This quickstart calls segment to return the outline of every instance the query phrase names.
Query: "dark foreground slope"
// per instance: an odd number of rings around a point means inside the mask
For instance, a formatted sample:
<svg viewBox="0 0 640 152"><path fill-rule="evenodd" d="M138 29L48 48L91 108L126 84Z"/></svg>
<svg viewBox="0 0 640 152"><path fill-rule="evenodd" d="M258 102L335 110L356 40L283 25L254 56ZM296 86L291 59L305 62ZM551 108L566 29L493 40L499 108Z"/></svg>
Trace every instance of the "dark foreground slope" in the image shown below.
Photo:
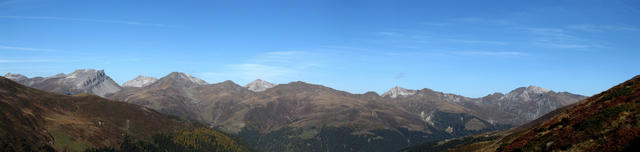
<svg viewBox="0 0 640 152"><path fill-rule="evenodd" d="M402 151L527 151L638 151L640 142L640 75L633 78L606 91L577 103L556 110L534 121L519 127L504 131L495 132L438 142L426 143L408 148Z"/></svg>
<svg viewBox="0 0 640 152"><path fill-rule="evenodd" d="M223 133L209 129L198 124L185 121L178 118L159 113L147 108L131 104L104 99L97 96L84 94L71 96L50 93L26 87L0 76L0 151L74 151L93 150L97 151L106 150L137 151L144 149L155 151L179 151L183 150L190 151L247 151L251 149L238 140Z"/></svg>

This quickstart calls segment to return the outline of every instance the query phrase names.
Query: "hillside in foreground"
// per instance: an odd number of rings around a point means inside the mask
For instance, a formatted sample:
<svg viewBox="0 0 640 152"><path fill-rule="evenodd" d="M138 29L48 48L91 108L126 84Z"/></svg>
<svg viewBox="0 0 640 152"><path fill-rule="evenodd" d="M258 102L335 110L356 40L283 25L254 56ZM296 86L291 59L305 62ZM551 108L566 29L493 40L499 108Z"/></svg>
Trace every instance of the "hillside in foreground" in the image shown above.
<svg viewBox="0 0 640 152"><path fill-rule="evenodd" d="M638 151L640 142L640 75L631 79L608 90L577 103L556 110L534 121L519 127L505 131L501 131L437 142L431 142L407 148L402 151Z"/></svg>
<svg viewBox="0 0 640 152"><path fill-rule="evenodd" d="M243 142L224 133L214 130L202 125L159 113L151 109L127 103L108 100L94 95L82 94L70 96L51 93L30 88L19 84L4 77L0 77L0 151L140 151L144 150L159 151L249 151L253 150Z"/></svg>

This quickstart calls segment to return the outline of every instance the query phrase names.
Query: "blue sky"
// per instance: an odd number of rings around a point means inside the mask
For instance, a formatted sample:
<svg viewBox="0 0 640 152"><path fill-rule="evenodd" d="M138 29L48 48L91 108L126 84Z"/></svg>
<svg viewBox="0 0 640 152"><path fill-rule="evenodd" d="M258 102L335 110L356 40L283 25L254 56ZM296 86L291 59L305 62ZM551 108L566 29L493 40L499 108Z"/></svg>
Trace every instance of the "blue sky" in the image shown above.
<svg viewBox="0 0 640 152"><path fill-rule="evenodd" d="M586 95L593 95L640 73L640 2L631 0L522 1L516 0L494 1L235 1L122 1L116 0L102 1L0 0L0 73L20 73L31 77L68 73L81 68L102 69L117 82L122 83L139 75L161 77L173 71L188 73L212 83L230 80L242 85L258 78L277 83L301 80L355 93L374 91L381 93L396 85L411 89L426 88L473 97L479 97L495 92L507 92L517 87L535 85L558 91L566 91Z"/></svg>

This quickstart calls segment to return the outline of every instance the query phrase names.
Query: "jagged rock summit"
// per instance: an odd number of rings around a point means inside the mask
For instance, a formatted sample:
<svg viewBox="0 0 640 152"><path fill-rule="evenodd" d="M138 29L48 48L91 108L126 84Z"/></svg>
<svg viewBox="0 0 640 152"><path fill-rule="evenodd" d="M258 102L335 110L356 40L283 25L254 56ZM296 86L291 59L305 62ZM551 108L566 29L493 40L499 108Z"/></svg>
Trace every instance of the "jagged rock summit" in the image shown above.
<svg viewBox="0 0 640 152"><path fill-rule="evenodd" d="M14 81L20 81L28 79L29 78L25 76L20 74L18 74L8 73L4 75L4 77L10 79Z"/></svg>
<svg viewBox="0 0 640 152"><path fill-rule="evenodd" d="M528 86L526 90L529 92L537 94L541 94L546 93L551 91L551 90L537 86L531 85L529 86Z"/></svg>
<svg viewBox="0 0 640 152"><path fill-rule="evenodd" d="M259 92L264 91L277 85L274 84L260 79L257 79L251 82L244 86L248 89L255 92Z"/></svg>
<svg viewBox="0 0 640 152"><path fill-rule="evenodd" d="M140 75L139 76L132 80L126 82L121 86L124 87L144 87L149 85L157 81L158 79L153 77L149 77Z"/></svg>
<svg viewBox="0 0 640 152"><path fill-rule="evenodd" d="M405 97L410 96L416 94L417 91L415 90L406 89L399 86L397 86L388 91L381 95L384 97L392 97L390 98Z"/></svg>
<svg viewBox="0 0 640 152"><path fill-rule="evenodd" d="M525 87L521 87L514 90L506 94L503 98L515 100L525 101L529 101L544 94L551 92L553 92L554 91L537 86L529 85L531 86Z"/></svg>
<svg viewBox="0 0 640 152"><path fill-rule="evenodd" d="M532 86L518 88L504 95L496 94L490 97L496 100L488 100L488 104L495 106L504 111L507 111L518 115L526 120L533 120L557 108L577 102L585 98L584 96L563 92L555 92L551 90L536 86L530 85Z"/></svg>
<svg viewBox="0 0 640 152"><path fill-rule="evenodd" d="M17 82L24 85L35 88L63 94L70 94L89 93L94 94L100 96L104 96L108 94L117 92L121 90L121 88L118 84L105 74L104 70L86 69L80 69L68 74L59 74L43 78L44 77L27 78L19 74L7 74L8 78Z"/></svg>

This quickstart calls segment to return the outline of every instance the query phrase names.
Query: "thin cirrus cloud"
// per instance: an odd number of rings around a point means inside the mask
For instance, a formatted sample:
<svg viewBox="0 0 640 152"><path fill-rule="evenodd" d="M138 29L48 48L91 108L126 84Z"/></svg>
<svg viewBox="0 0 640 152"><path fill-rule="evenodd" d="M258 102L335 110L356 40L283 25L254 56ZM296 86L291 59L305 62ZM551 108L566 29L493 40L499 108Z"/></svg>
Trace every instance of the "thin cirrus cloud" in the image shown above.
<svg viewBox="0 0 640 152"><path fill-rule="evenodd" d="M635 32L640 31L640 27L626 26L602 25L572 25L559 28L528 27L524 27L513 21L501 19L476 17L466 17L464 18L457 18L451 19L447 22L432 22L420 23L422 24L436 26L436 25L469 24L478 24L493 25L501 28L505 26L511 27L508 29L515 29L520 30L523 37L529 37L530 41L529 44L548 48L562 49L583 50L595 48L607 47L597 41L578 36L582 31L591 32L623 31ZM450 43L470 44L477 45L509 45L510 43L506 41L494 41L453 38L443 40ZM380 33L377 35L384 35L391 36L390 34ZM442 41L437 39L434 41Z"/></svg>
<svg viewBox="0 0 640 152"><path fill-rule="evenodd" d="M0 45L0 50L4 50L19 51L26 51L43 52L54 52L57 50L53 49L38 48L24 47L10 46Z"/></svg>
<svg viewBox="0 0 640 152"><path fill-rule="evenodd" d="M52 20L65 21L86 22L103 23L120 24L133 25L148 26L163 27L167 27L167 25L161 24L150 23L146 23L134 21L111 20L94 19L82 18L61 17L47 16L0 16L0 18L9 19L16 19L37 20Z"/></svg>
<svg viewBox="0 0 640 152"><path fill-rule="evenodd" d="M432 26L441 27L455 25L475 25L479 24L492 25L516 25L518 24L514 22L509 20L501 19L488 18L476 17L465 17L461 18L454 18L443 21L427 21L418 23L421 25Z"/></svg>
<svg viewBox="0 0 640 152"><path fill-rule="evenodd" d="M479 23L483 24L502 25L510 25L514 24L513 22L509 20L499 19L484 18L476 17L468 17L464 18L458 18L452 19L450 20L455 22L470 23L475 23L475 24Z"/></svg>
<svg viewBox="0 0 640 152"><path fill-rule="evenodd" d="M55 62L58 60L44 59L20 59L12 60L0 59L0 63L31 63L48 62Z"/></svg>
<svg viewBox="0 0 640 152"><path fill-rule="evenodd" d="M529 54L524 52L510 51L455 51L453 52L450 53L456 55L475 56L522 56L529 55Z"/></svg>
<svg viewBox="0 0 640 152"><path fill-rule="evenodd" d="M0 2L0 7L3 6L5 6L13 4L19 1L20 0L6 0L8 1Z"/></svg>
<svg viewBox="0 0 640 152"><path fill-rule="evenodd" d="M292 63L295 63L295 65L305 65L301 63L306 63L310 62L313 57L319 54L310 53L312 52L296 51L271 51L273 52L268 52L257 55L251 58L248 62L252 63L269 64L283 64L292 65Z"/></svg>
<svg viewBox="0 0 640 152"><path fill-rule="evenodd" d="M257 55L249 59L242 63L230 64L224 66L221 71L206 72L202 74L204 78L214 81L222 81L225 79L230 79L241 80L238 82L248 82L260 78L269 81L286 81L296 79L297 76L312 68L320 67L321 64L316 62L313 58L318 55L313 53L300 51L275 51L273 52L268 52Z"/></svg>
<svg viewBox="0 0 640 152"><path fill-rule="evenodd" d="M640 32L640 27L625 26L605 25L571 25L567 26L568 29L579 30L589 32L597 32L616 31L623 31Z"/></svg>
<svg viewBox="0 0 640 152"><path fill-rule="evenodd" d="M231 64L225 66L224 71L214 72L206 72L202 75L206 78L211 79L219 78L228 79L238 79L242 82L248 82L252 80L258 79L262 79L270 81L277 80L294 75L298 71L288 67L269 65L264 64L246 63L240 64ZM216 81L222 81L221 79Z"/></svg>
<svg viewBox="0 0 640 152"><path fill-rule="evenodd" d="M447 26L452 25L452 23L446 22L420 22L419 24L423 25L432 26Z"/></svg>
<svg viewBox="0 0 640 152"><path fill-rule="evenodd" d="M532 44L546 47L564 49L587 49L597 47L601 47L601 45L588 39L582 38L573 34L569 31L564 29L556 28L521 28L526 31L533 36L532 39Z"/></svg>
<svg viewBox="0 0 640 152"><path fill-rule="evenodd" d="M387 36L401 36L404 35L396 32L395 32L375 32L376 35Z"/></svg>
<svg viewBox="0 0 640 152"><path fill-rule="evenodd" d="M510 44L508 42L498 41L494 41L478 40L474 40L456 39L447 39L447 41L452 42L458 43L473 44L477 44L494 45L506 45Z"/></svg>
<svg viewBox="0 0 640 152"><path fill-rule="evenodd" d="M449 38L436 38L432 36L423 35L419 34L411 34L403 32L375 32L375 34L381 36L386 37L390 37L398 39L404 39L403 42L411 42L422 43L426 41L443 42L455 43L470 44L491 45L508 45L509 43L510 42L502 41L480 40L467 39ZM420 32L415 32L418 33Z"/></svg>

